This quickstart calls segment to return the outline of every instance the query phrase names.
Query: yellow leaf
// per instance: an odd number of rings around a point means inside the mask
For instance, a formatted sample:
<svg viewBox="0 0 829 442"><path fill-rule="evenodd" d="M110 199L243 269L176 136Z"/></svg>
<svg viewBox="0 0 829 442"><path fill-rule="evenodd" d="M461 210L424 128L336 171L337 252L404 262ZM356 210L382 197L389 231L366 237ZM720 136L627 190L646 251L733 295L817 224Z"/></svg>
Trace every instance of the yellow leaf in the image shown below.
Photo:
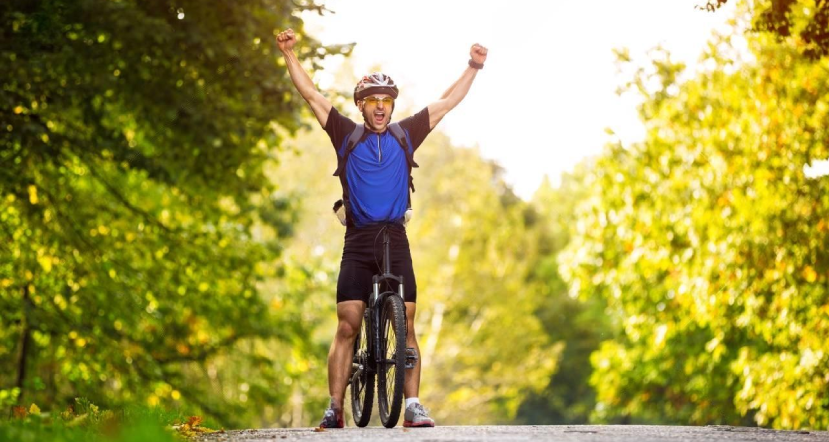
<svg viewBox="0 0 829 442"><path fill-rule="evenodd" d="M806 280L810 283L815 282L817 278L817 274L815 270L810 266L806 266L803 271L803 275Z"/></svg>
<svg viewBox="0 0 829 442"><path fill-rule="evenodd" d="M33 403L30 407L29 412L31 414L40 414L41 412L41 411L37 405Z"/></svg>
<svg viewBox="0 0 829 442"><path fill-rule="evenodd" d="M28 188L29 197L30 203L34 205L39 203L38 202L38 197L37 190L36 186L32 185L29 185Z"/></svg>
<svg viewBox="0 0 829 442"><path fill-rule="evenodd" d="M50 272L52 268L52 257L48 256L41 256L37 257L38 264L39 263L46 273Z"/></svg>

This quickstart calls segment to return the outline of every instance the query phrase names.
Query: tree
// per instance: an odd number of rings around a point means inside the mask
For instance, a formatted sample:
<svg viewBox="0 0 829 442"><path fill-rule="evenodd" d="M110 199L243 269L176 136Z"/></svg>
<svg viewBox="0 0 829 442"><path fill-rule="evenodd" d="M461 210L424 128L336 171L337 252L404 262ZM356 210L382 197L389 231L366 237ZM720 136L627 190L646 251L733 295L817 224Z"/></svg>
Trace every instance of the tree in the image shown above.
<svg viewBox="0 0 829 442"><path fill-rule="evenodd" d="M783 428L825 428L829 422L826 365L829 360L826 281L829 276L829 256L825 250L829 204L826 178L809 179L803 167L828 156L829 134L825 129L829 83L825 66L815 62L796 45L757 34L747 34L751 57L741 60L728 35L713 40L702 61L709 68L685 82L678 81L682 66L672 62L665 52L656 53L650 69L640 69L630 85L645 97L639 112L648 132L644 141L627 146L611 142L587 179L589 195L577 210L581 217L569 247L560 260L565 278L585 298L597 296L606 301L620 323L623 336L605 342L592 358L595 370L592 381L598 393L597 418L625 417L677 423L755 423Z"/></svg>
<svg viewBox="0 0 829 442"><path fill-rule="evenodd" d="M499 165L482 159L477 149L452 147L445 135L434 133L415 154L420 167L413 174L418 187L412 198L415 215L409 229L418 284L418 322L424 381L421 396L426 404L435 404L435 418L447 424L504 423L512 421L525 397L544 388L558 363L561 345L550 341L535 313L543 301L538 286L530 283L531 264L538 255L538 246L530 232L535 221L532 209L517 197L502 179Z"/></svg>
<svg viewBox="0 0 829 442"><path fill-rule="evenodd" d="M276 159L283 139L274 127L293 132L301 126L301 101L276 57L272 33L277 29L303 26L293 15L298 10L323 8L308 2L265 0L218 4L189 1L12 1L0 6L0 122L0 236L0 388L12 388L44 406L84 395L105 406L140 400L151 404L187 402L229 423L238 423L246 400L281 401L285 395L266 386L248 391L208 397L208 379L219 379L210 362L229 349L244 348L242 364L267 379L270 356L257 354L254 340L269 337L291 342L298 330L274 320L268 305L259 296L257 287L278 255L280 241L290 233L292 206L273 196L274 185L263 176L263 164ZM299 47L299 56L311 64L330 53L346 53L349 47L324 47L306 38Z"/></svg>
<svg viewBox="0 0 829 442"><path fill-rule="evenodd" d="M587 424L596 405L595 389L588 383L593 370L590 361L591 354L597 349L602 341L610 338L613 331L605 311L605 302L597 297L579 299L572 296L568 286L559 273L558 257L570 241L570 227L578 221L575 209L587 194L583 179L592 169L592 159L586 159L571 173L563 174L560 185L554 189L547 179L536 192L530 203L536 218L528 235L538 244L538 256L528 258L531 271L527 282L538 286L539 303L536 313L551 343L564 346L556 368L545 389L528 395L518 411L517 420L527 424Z"/></svg>
<svg viewBox="0 0 829 442"><path fill-rule="evenodd" d="M816 59L829 55L829 3L825 0L762 0L753 5L756 11L753 15L753 25L755 31L772 33L782 40L787 39L791 40L807 58ZM726 4L728 0L709 0L702 8L708 11L715 11Z"/></svg>

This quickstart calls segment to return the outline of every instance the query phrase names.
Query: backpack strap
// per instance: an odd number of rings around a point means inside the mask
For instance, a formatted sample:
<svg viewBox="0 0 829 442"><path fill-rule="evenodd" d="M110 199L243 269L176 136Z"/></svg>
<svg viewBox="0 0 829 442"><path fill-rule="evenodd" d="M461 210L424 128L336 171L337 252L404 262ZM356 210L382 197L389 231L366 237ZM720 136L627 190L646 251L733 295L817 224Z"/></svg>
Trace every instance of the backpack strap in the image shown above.
<svg viewBox="0 0 829 442"><path fill-rule="evenodd" d="M401 147L403 148L406 155L406 158L410 168L420 166L413 160L413 151L410 147L410 143L408 141L408 137L404 130L399 123L391 123L388 127L392 134L397 140Z"/></svg>
<svg viewBox="0 0 829 442"><path fill-rule="evenodd" d="M410 144L408 141L408 137L404 130L399 123L391 123L388 127L390 131L397 141L403 150L408 164L409 180L409 186L411 191L414 192L415 190L411 173L412 168L420 166L413 160L413 149L410 149Z"/></svg>
<svg viewBox="0 0 829 442"><path fill-rule="evenodd" d="M350 154L354 149L364 135L365 129L364 124L357 124L351 133L346 139L346 144L344 152L340 157L338 154L338 164L337 168L333 174L333 176L341 176L344 170L347 159Z"/></svg>
<svg viewBox="0 0 829 442"><path fill-rule="evenodd" d="M333 175L339 177L343 191L342 199L338 200L333 206L333 210L344 226L353 225L350 213L350 209L348 187L346 180L345 167L348 158L356 146L361 140L365 132L365 128L363 124L357 124L353 130L348 136L345 141L345 149L342 155L338 155L338 165Z"/></svg>

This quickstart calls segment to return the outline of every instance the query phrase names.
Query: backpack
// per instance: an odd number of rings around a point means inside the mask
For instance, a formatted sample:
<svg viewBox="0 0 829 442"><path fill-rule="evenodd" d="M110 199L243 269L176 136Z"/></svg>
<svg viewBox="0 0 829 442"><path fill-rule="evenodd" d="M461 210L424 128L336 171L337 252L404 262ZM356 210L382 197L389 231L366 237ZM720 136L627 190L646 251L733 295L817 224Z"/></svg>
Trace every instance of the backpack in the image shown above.
<svg viewBox="0 0 829 442"><path fill-rule="evenodd" d="M339 176L343 191L343 197L334 203L333 210L342 225L345 226L352 224L350 210L348 190L345 169L348 158L356 146L362 139L365 133L365 126L362 124L357 124L352 132L346 139L346 147L342 157L338 157L338 166L332 176ZM420 167L413 159L413 150L409 149L408 138L403 128L397 123L392 123L388 125L388 129L404 151L408 167L409 181L409 196L407 209L404 220L404 225L411 219L413 211L411 204L411 193L415 191L413 180L411 173L413 167Z"/></svg>

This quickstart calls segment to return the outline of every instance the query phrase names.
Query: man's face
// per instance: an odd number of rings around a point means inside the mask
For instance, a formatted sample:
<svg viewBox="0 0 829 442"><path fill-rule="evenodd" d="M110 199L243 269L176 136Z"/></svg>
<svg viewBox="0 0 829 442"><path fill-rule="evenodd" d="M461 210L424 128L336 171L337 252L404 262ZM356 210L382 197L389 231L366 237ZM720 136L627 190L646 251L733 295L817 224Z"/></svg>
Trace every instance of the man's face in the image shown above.
<svg viewBox="0 0 829 442"><path fill-rule="evenodd" d="M380 132L384 131L389 123L394 103L394 98L387 94L373 94L359 101L358 105L364 117L366 123L370 129L376 132Z"/></svg>

